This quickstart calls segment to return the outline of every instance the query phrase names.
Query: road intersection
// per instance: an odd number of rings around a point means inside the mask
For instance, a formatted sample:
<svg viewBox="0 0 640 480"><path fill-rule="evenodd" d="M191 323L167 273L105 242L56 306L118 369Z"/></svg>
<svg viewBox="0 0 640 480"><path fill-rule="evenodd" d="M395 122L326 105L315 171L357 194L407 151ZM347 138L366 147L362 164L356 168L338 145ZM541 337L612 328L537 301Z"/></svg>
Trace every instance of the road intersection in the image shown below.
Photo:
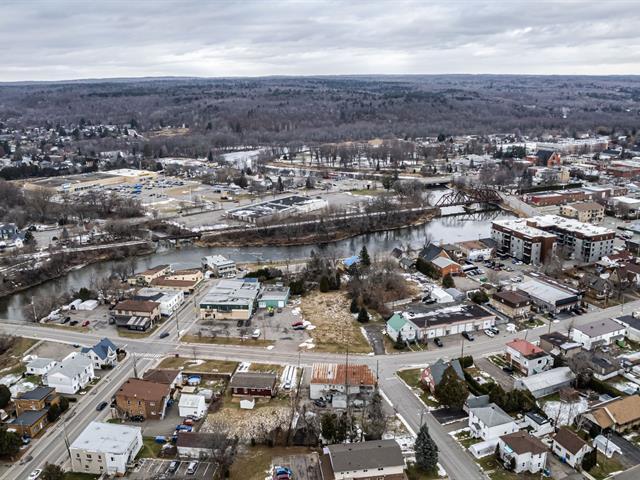
<svg viewBox="0 0 640 480"><path fill-rule="evenodd" d="M129 355L119 366L104 376L85 398L73 406L62 422L53 425L43 437L35 440L30 452L32 459L22 465L16 465L0 476L0 480L23 479L33 470L40 468L46 463L63 463L68 459L64 438L72 442L91 421L105 417L107 412L97 412L95 408L99 402L110 399L122 382L133 374L133 356L139 373L151 367L166 355L194 356L198 358L309 366L316 362L343 362L344 355L310 351L288 352L248 346L187 343L179 341L178 332L173 320L166 323L148 338L122 340ZM549 330L568 332L569 328L599 319L615 317L640 309L640 300L628 304L595 311L529 330L512 333L503 332L494 338L479 335L474 342L463 341L462 337L448 338L443 349L430 345L428 350L379 356L366 355L350 356L351 360L366 364L378 373L380 388L395 410L415 433L419 430L421 421L427 421L431 434L439 448L439 461L452 480L482 479L486 477L469 455L462 452L459 445L450 437L432 415L425 411L425 405L396 375L397 371L406 368L425 366L439 358L448 359L459 357L464 347L464 355L482 356L502 350L504 343L516 338L524 338L534 341ZM62 329L15 322L1 321L0 333L62 343L90 345L98 341L100 336ZM198 320L184 308L178 313L180 321L187 329ZM160 340L159 335L165 331L171 334Z"/></svg>

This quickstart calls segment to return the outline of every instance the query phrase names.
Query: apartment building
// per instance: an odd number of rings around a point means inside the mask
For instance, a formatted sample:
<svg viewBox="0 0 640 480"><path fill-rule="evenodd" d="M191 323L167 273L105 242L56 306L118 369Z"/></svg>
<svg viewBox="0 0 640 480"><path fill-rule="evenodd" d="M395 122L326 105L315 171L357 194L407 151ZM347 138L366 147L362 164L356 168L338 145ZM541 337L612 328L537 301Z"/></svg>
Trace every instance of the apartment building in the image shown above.
<svg viewBox="0 0 640 480"><path fill-rule="evenodd" d="M579 202L560 206L560 215L577 220L584 223L591 223L593 224L602 222L604 220L605 212L604 206L595 202Z"/></svg>
<svg viewBox="0 0 640 480"><path fill-rule="evenodd" d="M528 264L540 264L546 261L553 254L557 237L552 233L534 227L529 224L526 219L505 219L503 220L497 220L492 223L491 237L497 243L497 250L501 253L507 254Z"/></svg>

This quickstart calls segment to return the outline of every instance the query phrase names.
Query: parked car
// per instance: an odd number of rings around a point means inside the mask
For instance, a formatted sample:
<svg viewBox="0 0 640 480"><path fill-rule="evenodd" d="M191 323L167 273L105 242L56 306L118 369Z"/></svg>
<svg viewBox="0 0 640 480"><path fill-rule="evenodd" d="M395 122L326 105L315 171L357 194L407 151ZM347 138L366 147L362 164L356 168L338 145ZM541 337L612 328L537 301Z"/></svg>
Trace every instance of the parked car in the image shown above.
<svg viewBox="0 0 640 480"><path fill-rule="evenodd" d="M490 329L489 330L495 334L497 334L496 335L500 333L500 331L497 326L492 326L488 328Z"/></svg>
<svg viewBox="0 0 640 480"><path fill-rule="evenodd" d="M507 373L511 374L514 373L514 368L512 366L508 365L503 367L502 366L502 370Z"/></svg>
<svg viewBox="0 0 640 480"><path fill-rule="evenodd" d="M84 327L86 327L90 325L90 321L89 320L85 320L82 324L81 326Z"/></svg>
<svg viewBox="0 0 640 480"><path fill-rule="evenodd" d="M167 473L173 474L177 472L180 467L181 463L180 461L171 461L167 470Z"/></svg>
<svg viewBox="0 0 640 480"><path fill-rule="evenodd" d="M299 321L292 323L291 327L292 326L294 328L299 326L303 326L305 324L301 321Z"/></svg>
<svg viewBox="0 0 640 480"><path fill-rule="evenodd" d="M254 339L258 339L261 335L261 330L259 329L255 329L252 334L251 337Z"/></svg>
<svg viewBox="0 0 640 480"><path fill-rule="evenodd" d="M199 465L199 463L197 462L190 462L188 466L186 472L186 473L190 475L194 475L198 469Z"/></svg>
<svg viewBox="0 0 640 480"><path fill-rule="evenodd" d="M434 343L439 347L443 347L443 343L440 338L437 337L433 339Z"/></svg>
<svg viewBox="0 0 640 480"><path fill-rule="evenodd" d="M194 424L194 420L190 418L186 418L183 420L183 424L189 426L193 426Z"/></svg>
<svg viewBox="0 0 640 480"><path fill-rule="evenodd" d="M484 332L487 336L491 337L495 337L495 333L489 329L485 329Z"/></svg>
<svg viewBox="0 0 640 480"><path fill-rule="evenodd" d="M108 406L108 402L104 401L102 402L101 402L96 406L96 410L98 411L102 411L103 410Z"/></svg>
<svg viewBox="0 0 640 480"><path fill-rule="evenodd" d="M317 399L313 401L314 405L320 408L322 408L326 407L326 402L322 401L324 400Z"/></svg>
<svg viewBox="0 0 640 480"><path fill-rule="evenodd" d="M80 322L77 320L74 320L70 321L69 325L72 326L74 326L78 324Z"/></svg>
<svg viewBox="0 0 640 480"><path fill-rule="evenodd" d="M473 335L469 332L466 331L462 332L462 336L469 341L474 341L475 339Z"/></svg>
<svg viewBox="0 0 640 480"><path fill-rule="evenodd" d="M67 316L66 316L61 323L64 324L69 323L71 321L71 317Z"/></svg>
<svg viewBox="0 0 640 480"><path fill-rule="evenodd" d="M164 332L160 334L159 338L162 339L163 339L169 336L170 335L169 332Z"/></svg>
<svg viewBox="0 0 640 480"><path fill-rule="evenodd" d="M181 425L179 425L176 426L176 431L181 431L190 432L193 430L192 426L179 424Z"/></svg>

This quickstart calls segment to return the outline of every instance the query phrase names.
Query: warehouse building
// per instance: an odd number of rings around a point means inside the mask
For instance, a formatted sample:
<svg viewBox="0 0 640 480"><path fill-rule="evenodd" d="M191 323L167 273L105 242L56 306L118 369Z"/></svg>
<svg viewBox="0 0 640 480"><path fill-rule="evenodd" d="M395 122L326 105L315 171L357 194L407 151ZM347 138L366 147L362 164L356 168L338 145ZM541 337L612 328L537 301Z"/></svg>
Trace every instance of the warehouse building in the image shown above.
<svg viewBox="0 0 640 480"><path fill-rule="evenodd" d="M91 189L124 184L135 184L156 178L158 173L145 170L122 169L108 171L94 172L73 175L43 178L30 180L24 183L24 188L28 190L37 190L42 189L57 193L67 192L72 193Z"/></svg>
<svg viewBox="0 0 640 480"><path fill-rule="evenodd" d="M222 279L214 286L209 291L200 302L199 307L201 319L230 319L237 320L241 319L245 320L251 318L255 310L257 302L256 301L260 292L260 283L255 279Z"/></svg>

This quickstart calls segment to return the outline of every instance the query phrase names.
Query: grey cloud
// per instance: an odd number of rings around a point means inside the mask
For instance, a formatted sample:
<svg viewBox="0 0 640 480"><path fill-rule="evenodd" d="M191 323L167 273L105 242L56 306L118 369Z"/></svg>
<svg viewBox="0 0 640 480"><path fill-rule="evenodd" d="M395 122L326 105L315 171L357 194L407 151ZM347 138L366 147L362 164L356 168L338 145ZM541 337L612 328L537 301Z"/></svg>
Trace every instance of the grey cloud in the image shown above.
<svg viewBox="0 0 640 480"><path fill-rule="evenodd" d="M166 75L229 76L289 74L445 73L640 74L640 53L640 12L633 1L590 2L574 1L537 2L527 1L389 1L285 1L107 0L91 2L76 0L3 1L0 24L0 80L38 80L99 77Z"/></svg>

